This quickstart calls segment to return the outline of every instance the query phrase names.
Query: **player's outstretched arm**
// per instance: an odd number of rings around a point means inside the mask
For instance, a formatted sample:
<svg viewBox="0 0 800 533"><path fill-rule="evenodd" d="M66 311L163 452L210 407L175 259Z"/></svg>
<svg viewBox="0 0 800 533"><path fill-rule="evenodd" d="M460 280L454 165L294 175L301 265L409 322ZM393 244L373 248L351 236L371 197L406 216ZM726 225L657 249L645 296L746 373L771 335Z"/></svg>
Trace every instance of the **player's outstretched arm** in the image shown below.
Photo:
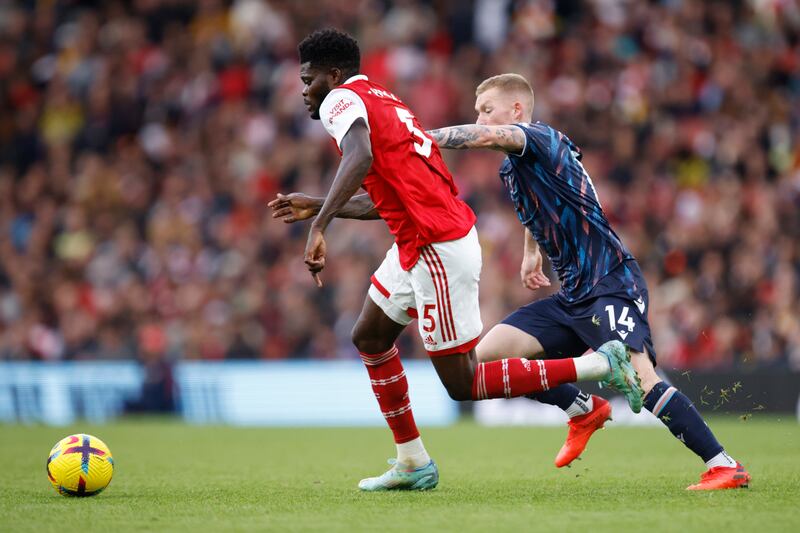
<svg viewBox="0 0 800 533"><path fill-rule="evenodd" d="M326 198L314 197L302 193L296 192L285 195L278 193L274 199L267 204L273 209L272 217L282 219L284 223L291 223L311 218L318 214ZM368 220L381 219L368 193L352 197L336 215L337 218Z"/></svg>
<svg viewBox="0 0 800 533"><path fill-rule="evenodd" d="M438 143L440 148L453 149L487 148L502 151L513 154L519 154L523 151L525 144L525 136L521 129L513 125L489 126L471 124L448 127L425 132Z"/></svg>

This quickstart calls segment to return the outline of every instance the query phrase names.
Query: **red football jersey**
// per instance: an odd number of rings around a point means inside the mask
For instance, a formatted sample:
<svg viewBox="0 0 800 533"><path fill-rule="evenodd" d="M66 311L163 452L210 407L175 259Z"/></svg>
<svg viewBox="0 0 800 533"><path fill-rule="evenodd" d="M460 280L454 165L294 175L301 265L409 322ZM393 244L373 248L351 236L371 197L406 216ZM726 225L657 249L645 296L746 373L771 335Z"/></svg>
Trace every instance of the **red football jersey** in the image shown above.
<svg viewBox="0 0 800 533"><path fill-rule="evenodd" d="M401 267L409 271L419 259L419 248L432 243L454 240L465 236L476 222L475 214L468 205L457 197L458 190L436 144L428 137L408 107L393 94L379 85L368 80L366 76L358 75L351 78L328 94L320 107L320 119L338 145L356 119L363 118L369 128L373 160L370 170L363 183L363 187L368 193L381 217L387 224L398 245Z"/></svg>

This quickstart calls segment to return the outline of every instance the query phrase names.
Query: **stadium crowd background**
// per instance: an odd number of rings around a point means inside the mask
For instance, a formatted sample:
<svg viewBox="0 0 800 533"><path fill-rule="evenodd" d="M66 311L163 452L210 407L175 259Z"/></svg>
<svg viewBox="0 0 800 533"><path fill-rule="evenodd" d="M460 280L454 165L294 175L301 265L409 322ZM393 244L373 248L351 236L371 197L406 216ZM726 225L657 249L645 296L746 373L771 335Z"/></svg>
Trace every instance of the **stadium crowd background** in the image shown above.
<svg viewBox="0 0 800 533"><path fill-rule="evenodd" d="M285 225L272 219L265 203L279 191L325 192L339 157L320 124L309 120L300 93L295 44L310 31L330 24L354 33L362 48L362 71L403 98L427 128L474 121L474 88L483 78L502 72L520 72L532 81L536 94L535 118L550 123L579 143L608 217L645 269L651 292L650 318L661 365L666 368L800 367L800 7L793 0L628 2L620 0L571 1L515 0L357 2L318 1L114 0L101 2L51 1L3 3L0 13L0 360L140 359L149 363L179 359L356 357L349 336L373 271L392 241L382 222L336 221L328 231L329 259L319 291L302 263L307 224ZM464 197L477 210L484 255L481 293L484 325L489 327L518 306L540 296L521 288L518 272L524 235L497 176L497 153L445 154ZM403 357L425 357L414 326L402 338Z"/></svg>

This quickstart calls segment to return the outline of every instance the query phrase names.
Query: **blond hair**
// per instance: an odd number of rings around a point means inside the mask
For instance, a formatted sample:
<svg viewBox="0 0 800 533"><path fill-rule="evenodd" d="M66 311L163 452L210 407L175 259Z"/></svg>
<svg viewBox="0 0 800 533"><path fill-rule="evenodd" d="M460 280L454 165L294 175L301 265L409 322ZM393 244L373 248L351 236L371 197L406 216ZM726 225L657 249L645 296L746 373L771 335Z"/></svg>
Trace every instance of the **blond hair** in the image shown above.
<svg viewBox="0 0 800 533"><path fill-rule="evenodd" d="M533 98L533 91L531 86L527 79L520 75L515 73L505 73L490 77L479 84L476 90L476 97L489 89L498 88L503 91L510 92L514 91L529 95Z"/></svg>
<svg viewBox="0 0 800 533"><path fill-rule="evenodd" d="M489 90L496 88L505 93L515 93L523 98L522 104L526 109L526 114L532 114L534 102L534 95L532 87L526 78L521 75L514 73L505 73L490 77L481 82L476 89L476 97Z"/></svg>

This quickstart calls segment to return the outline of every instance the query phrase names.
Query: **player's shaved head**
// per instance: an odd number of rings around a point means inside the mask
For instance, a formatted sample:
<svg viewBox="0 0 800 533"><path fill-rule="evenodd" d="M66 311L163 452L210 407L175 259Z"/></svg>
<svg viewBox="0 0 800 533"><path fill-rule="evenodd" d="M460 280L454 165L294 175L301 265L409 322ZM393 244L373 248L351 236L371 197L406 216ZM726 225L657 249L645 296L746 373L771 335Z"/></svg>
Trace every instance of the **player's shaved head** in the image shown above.
<svg viewBox="0 0 800 533"><path fill-rule="evenodd" d="M513 120L506 116L502 123L506 123L530 120L533 111L534 101L534 94L531 86L527 79L517 73L504 73L489 78L480 83L476 89L476 110L480 115L488 108L495 109L499 106L505 108L514 115ZM500 120L500 115L507 115L504 108L495 114L495 119Z"/></svg>

